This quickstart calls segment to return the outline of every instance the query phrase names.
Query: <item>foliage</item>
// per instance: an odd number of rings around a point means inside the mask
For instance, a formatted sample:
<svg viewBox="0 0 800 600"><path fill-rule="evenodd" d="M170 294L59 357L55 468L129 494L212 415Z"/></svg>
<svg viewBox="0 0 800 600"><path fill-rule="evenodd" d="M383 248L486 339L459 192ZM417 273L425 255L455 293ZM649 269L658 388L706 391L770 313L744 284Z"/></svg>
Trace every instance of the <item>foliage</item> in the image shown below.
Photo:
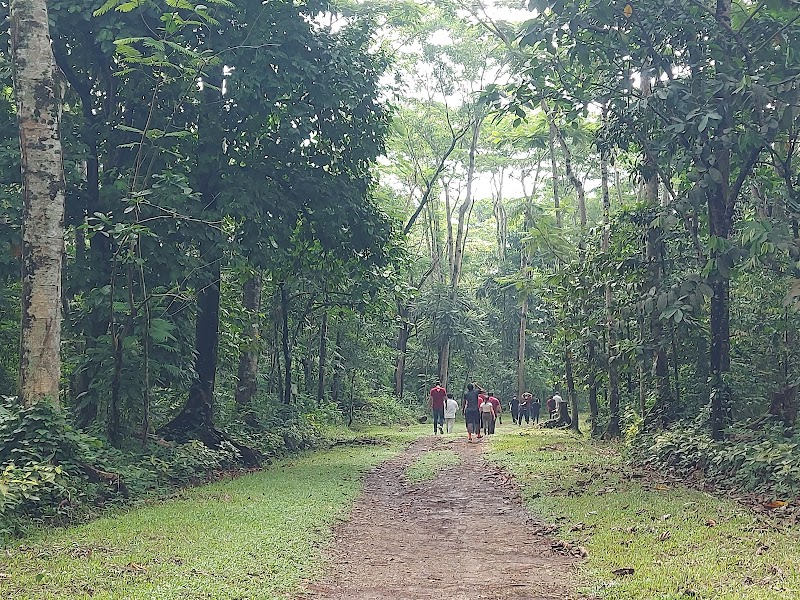
<svg viewBox="0 0 800 600"><path fill-rule="evenodd" d="M365 400L365 404L358 414L357 421L358 425L386 426L395 425L399 426L413 424L416 420L417 414L412 406L402 403L395 397L387 393L383 392L368 395Z"/></svg>
<svg viewBox="0 0 800 600"><path fill-rule="evenodd" d="M22 466L18 466L14 463L6 463L0 475L0 539L16 532L23 519L40 515L42 505L57 506L61 500L69 495L69 491L65 485L62 468L48 463L37 463L29 462Z"/></svg>
<svg viewBox="0 0 800 600"><path fill-rule="evenodd" d="M704 479L723 488L774 496L778 498L792 498L800 496L800 435L777 422L768 422L752 429L746 421L730 431L726 442L717 442L710 439L696 422L687 422L666 432L637 441L634 446L642 463L660 471L670 470L681 476L691 476Z"/></svg>

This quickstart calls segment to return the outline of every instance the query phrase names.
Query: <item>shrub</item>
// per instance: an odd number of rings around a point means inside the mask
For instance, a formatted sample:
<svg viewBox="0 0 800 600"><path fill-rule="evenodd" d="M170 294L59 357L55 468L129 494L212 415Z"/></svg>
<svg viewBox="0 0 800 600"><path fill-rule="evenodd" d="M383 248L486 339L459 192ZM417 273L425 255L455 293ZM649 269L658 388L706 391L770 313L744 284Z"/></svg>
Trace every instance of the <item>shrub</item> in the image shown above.
<svg viewBox="0 0 800 600"><path fill-rule="evenodd" d="M634 454L646 464L656 469L667 468L682 475L701 475L712 482L727 488L750 492L754 491L784 497L800 496L800 433L787 430L777 423L764 429L755 431L744 426L729 430L726 441L719 442L712 440L702 420L698 419L653 436L641 436L634 444Z"/></svg>
<svg viewBox="0 0 800 600"><path fill-rule="evenodd" d="M382 393L377 393L366 398L364 408L357 414L357 420L363 423L373 425L392 425L397 424L406 425L416 422L416 414L419 409L418 407L413 407L403 404L390 394Z"/></svg>
<svg viewBox="0 0 800 600"><path fill-rule="evenodd" d="M49 506L53 511L61 506L62 499L69 498L70 493L62 468L46 463L29 463L20 467L13 463L5 465L0 473L0 536L4 537L16 533L23 517L41 514L41 506Z"/></svg>

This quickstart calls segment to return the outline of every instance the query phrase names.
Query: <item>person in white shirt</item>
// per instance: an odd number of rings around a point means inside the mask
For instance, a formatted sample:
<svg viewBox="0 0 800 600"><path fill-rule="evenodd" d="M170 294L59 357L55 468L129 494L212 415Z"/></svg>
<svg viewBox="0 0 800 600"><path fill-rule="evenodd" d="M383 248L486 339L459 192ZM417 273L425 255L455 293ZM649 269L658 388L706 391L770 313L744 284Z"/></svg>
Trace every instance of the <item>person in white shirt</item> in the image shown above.
<svg viewBox="0 0 800 600"><path fill-rule="evenodd" d="M447 433L452 433L455 421L456 415L459 409L459 404L454 398L452 393L448 393L444 409L444 416Z"/></svg>
<svg viewBox="0 0 800 600"><path fill-rule="evenodd" d="M484 435L488 435L490 431L492 423L496 417L495 410L493 404L489 402L488 397L484 397L482 402L479 407L481 414L483 430Z"/></svg>

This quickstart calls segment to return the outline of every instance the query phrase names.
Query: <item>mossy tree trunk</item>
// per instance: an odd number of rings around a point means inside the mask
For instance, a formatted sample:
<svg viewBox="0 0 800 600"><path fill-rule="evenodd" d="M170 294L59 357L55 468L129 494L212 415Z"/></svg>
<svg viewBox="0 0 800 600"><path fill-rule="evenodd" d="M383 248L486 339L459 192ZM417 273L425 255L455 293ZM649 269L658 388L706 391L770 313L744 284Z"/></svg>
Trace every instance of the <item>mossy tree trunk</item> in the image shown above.
<svg viewBox="0 0 800 600"><path fill-rule="evenodd" d="M62 266L64 251L64 214L65 186L60 128L63 90L51 46L46 0L12 0L9 5L14 92L19 129L23 186L22 261L22 306L19 387L20 396L24 405L30 405L46 398L57 404L61 371L60 351L61 333Z"/></svg>

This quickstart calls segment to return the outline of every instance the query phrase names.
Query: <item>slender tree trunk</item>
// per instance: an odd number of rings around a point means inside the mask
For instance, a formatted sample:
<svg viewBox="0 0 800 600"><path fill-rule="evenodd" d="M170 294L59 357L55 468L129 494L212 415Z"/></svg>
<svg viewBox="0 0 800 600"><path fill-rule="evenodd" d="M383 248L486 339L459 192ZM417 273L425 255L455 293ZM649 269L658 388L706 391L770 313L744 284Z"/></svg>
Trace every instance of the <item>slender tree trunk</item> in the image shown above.
<svg viewBox="0 0 800 600"><path fill-rule="evenodd" d="M617 438L621 435L620 422L620 413L619 380L617 360L617 351L616 332L613 314L613 293L610 282L605 283L605 304L607 344L608 353L609 409L610 416L605 435L611 438ZM604 253L608 253L610 248L610 203L608 157L607 151L601 150L601 176L603 207L603 228L602 249Z"/></svg>
<svg viewBox="0 0 800 600"><path fill-rule="evenodd" d="M20 142L23 190L22 255L22 307L19 388L22 403L28 406L45 399L59 405L62 278L62 266L64 251L64 216L65 184L60 130L63 90L51 47L46 0L10 0L10 21L13 82Z"/></svg>
<svg viewBox="0 0 800 600"><path fill-rule="evenodd" d="M562 218L560 206L559 182L558 169L555 147L556 142L559 136L559 132L554 121L550 116L549 109L544 99L541 104L542 109L546 116L548 121L549 127L548 150L551 164L551 170L553 201L556 214L556 226L561 229L562 223Z"/></svg>
<svg viewBox="0 0 800 600"><path fill-rule="evenodd" d="M438 371L438 379L442 386L446 387L449 383L449 369L450 347L451 345L449 340L443 342L439 345L437 365Z"/></svg>
<svg viewBox="0 0 800 600"><path fill-rule="evenodd" d="M656 395L655 404L647 414L644 396L640 399L642 414L646 427L657 423L664 429L675 419L675 410L674 399L671 393L669 378L669 370L665 334L659 314L654 309L649 318L649 344L653 350L644 354L643 362L652 358L656 384ZM645 239L645 260L648 267L649 286L659 292L662 284L664 257L663 231L661 227L648 226ZM658 179L655 165L649 160L645 165L645 175L643 187L644 200L651 210L656 211L660 208ZM642 96L646 98L652 95L651 79L653 75L649 63L644 66L641 86ZM642 377L646 377L647 371L642 367ZM646 383L642 381L642 388L645 389Z"/></svg>
<svg viewBox="0 0 800 600"><path fill-rule="evenodd" d="M525 367L526 353L527 324L528 312L528 301L527 292L525 292L520 313L520 320L518 332L517 357L517 395L520 399L526 390L526 371Z"/></svg>
<svg viewBox="0 0 800 600"><path fill-rule="evenodd" d="M398 330L398 336L396 345L397 351L397 355L394 376L394 394L398 399L402 399L404 392L404 382L408 340L411 332L410 325L408 321L409 311L408 307L398 303L398 313L400 321L400 326Z"/></svg>
<svg viewBox="0 0 800 600"><path fill-rule="evenodd" d="M334 370L332 386L332 399L334 403L340 406L342 387L342 381L344 374L343 364L337 364ZM341 325L337 325L336 330L335 344L337 353L341 354L342 337L342 332Z"/></svg>
<svg viewBox="0 0 800 600"><path fill-rule="evenodd" d="M292 399L292 383L293 379L292 372L292 358L289 327L289 299L285 284L279 284L280 296L282 327L282 345L284 369L283 400L284 404L290 404Z"/></svg>
<svg viewBox="0 0 800 600"><path fill-rule="evenodd" d="M567 341L565 338L565 372L568 396L570 405L571 417L570 428L575 432L580 434L578 414L578 401L573 372L572 358Z"/></svg>
<svg viewBox="0 0 800 600"><path fill-rule="evenodd" d="M526 384L526 356L527 326L529 307L528 286L522 291L523 297L520 312L520 319L517 340L517 394L519 399L527 391ZM524 234L528 234L534 225L533 203L532 198L536 192L542 160L539 160L531 194L528 194L524 184L524 177L522 182L525 201ZM531 277L530 267L531 263L531 252L524 242L521 251L521 268L525 282L530 281Z"/></svg>
<svg viewBox="0 0 800 600"><path fill-rule="evenodd" d="M249 278L243 285L243 305L248 314L249 323L245 335L246 339L244 347L241 352L237 374L237 383L235 395L235 402L240 412L246 412L250 407L251 403L257 392L257 384L260 349L260 342L259 325L261 305L262 275L258 274Z"/></svg>
<svg viewBox="0 0 800 600"><path fill-rule="evenodd" d="M482 122L482 118L476 115L473 128L469 149L466 185L466 194L464 202L460 208L454 251L452 275L450 286L450 301L454 305L458 297L458 288L462 273L463 257L469 225L469 221L474 203L473 188L475 169L475 160ZM443 386L447 385L450 355L450 339L440 344L438 358L438 368L440 381Z"/></svg>
<svg viewBox="0 0 800 600"><path fill-rule="evenodd" d="M327 310L323 313L320 326L319 343L319 358L317 388L317 402L319 406L325 402L326 392L327 348L328 348L328 314Z"/></svg>
<svg viewBox="0 0 800 600"><path fill-rule="evenodd" d="M596 372L595 368L596 362L596 343L591 339L588 344L588 359L590 367L588 377L588 398L590 417L590 434L593 438L599 435L599 410L597 398L597 393Z"/></svg>

